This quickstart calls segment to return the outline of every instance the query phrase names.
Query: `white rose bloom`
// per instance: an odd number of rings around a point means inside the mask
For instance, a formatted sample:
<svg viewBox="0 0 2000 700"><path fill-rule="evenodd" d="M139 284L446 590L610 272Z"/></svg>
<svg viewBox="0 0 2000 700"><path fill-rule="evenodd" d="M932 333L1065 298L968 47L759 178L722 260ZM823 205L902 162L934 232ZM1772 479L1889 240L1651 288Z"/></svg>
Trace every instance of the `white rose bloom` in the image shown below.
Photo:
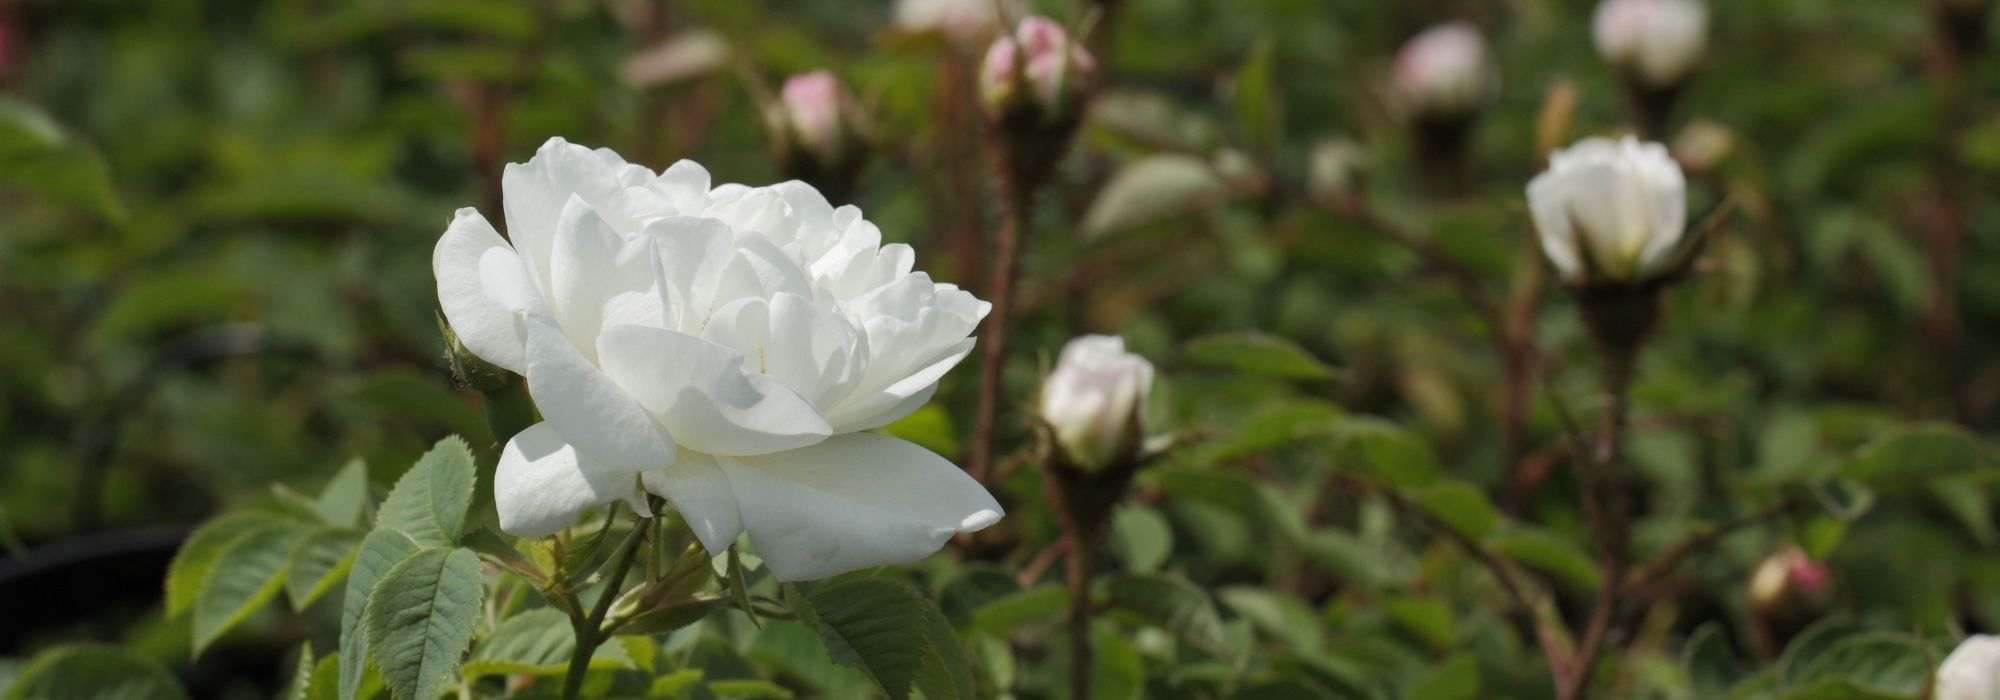
<svg viewBox="0 0 2000 700"><path fill-rule="evenodd" d="M468 349L494 364L522 375L544 421L511 438L503 451L494 482L502 529L520 536L545 536L573 523L582 509L623 499L642 506L635 482L673 502L710 552L722 551L744 531L780 580L801 580L928 556L954 534L984 528L1003 514L995 499L954 465L917 445L867 431L909 414L930 398L940 377L970 351L970 334L990 305L912 269L914 252L904 244L881 245L880 231L851 206L833 207L811 187L795 181L758 189L730 183L712 188L706 170L685 160L660 173L556 138L546 143L528 163L507 165L502 184L511 245L475 209L460 209L435 248L433 262L443 314Z"/></svg>
<svg viewBox="0 0 2000 700"><path fill-rule="evenodd" d="M1599 5L1593 18L1593 35L1598 52L1608 64L1630 73L1650 87L1667 87L1680 82L1696 65L1706 49L1708 13L1701 0L1606 0Z"/></svg>
<svg viewBox="0 0 2000 700"><path fill-rule="evenodd" d="M1975 635L1966 639L1947 656L1936 673L1933 700L2000 700L2000 636Z"/></svg>
<svg viewBox="0 0 2000 700"><path fill-rule="evenodd" d="M1550 155L1550 168L1529 182L1527 196L1543 250L1566 283L1576 284L1640 282L1665 272L1675 262L1686 224L1686 184L1681 170L1662 144L1640 141L1629 136L1617 141L1593 137Z"/></svg>
<svg viewBox="0 0 2000 700"><path fill-rule="evenodd" d="M1044 381L1041 398L1041 417L1051 426L1064 453L1080 467L1087 469L1101 468L1118 457L1117 452L1129 436L1143 437L1143 426L1139 421L1153 382L1154 368L1145 358L1125 351L1123 339L1116 336L1092 335L1075 338L1064 347L1055 370Z"/></svg>

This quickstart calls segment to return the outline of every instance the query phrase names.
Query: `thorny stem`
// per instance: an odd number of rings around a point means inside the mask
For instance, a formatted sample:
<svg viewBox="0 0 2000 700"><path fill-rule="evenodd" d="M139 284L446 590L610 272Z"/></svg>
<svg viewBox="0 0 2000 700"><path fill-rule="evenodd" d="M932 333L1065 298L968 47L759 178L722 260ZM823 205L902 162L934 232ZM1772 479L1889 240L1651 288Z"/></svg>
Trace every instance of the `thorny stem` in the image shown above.
<svg viewBox="0 0 2000 700"><path fill-rule="evenodd" d="M1621 345L1605 344L1607 405L1602 424L1587 459L1577 461L1582 505L1597 535L1602 579L1590 617L1578 647L1570 675L1559 682L1558 698L1569 700L1584 697L1597 661L1610 634L1625 573L1630 535L1623 502L1624 497L1617 466L1629 405L1628 395L1639 343Z"/></svg>
<svg viewBox="0 0 2000 700"><path fill-rule="evenodd" d="M633 565L635 556L649 529L642 520L619 546L613 570L588 617L583 620L573 620L576 640L574 650L567 670L562 697L566 700L578 700L591 656L603 640L601 636L604 620L617 597L619 589Z"/></svg>
<svg viewBox="0 0 2000 700"><path fill-rule="evenodd" d="M992 307L981 331L979 344L983 350L974 434L969 449L969 475L982 483L987 483L993 456L993 445L997 424L1014 284L1019 276L1019 247L1030 221L1033 185L1029 176L1003 163L999 185L1003 192L1003 220L995 235L993 264L987 293Z"/></svg>

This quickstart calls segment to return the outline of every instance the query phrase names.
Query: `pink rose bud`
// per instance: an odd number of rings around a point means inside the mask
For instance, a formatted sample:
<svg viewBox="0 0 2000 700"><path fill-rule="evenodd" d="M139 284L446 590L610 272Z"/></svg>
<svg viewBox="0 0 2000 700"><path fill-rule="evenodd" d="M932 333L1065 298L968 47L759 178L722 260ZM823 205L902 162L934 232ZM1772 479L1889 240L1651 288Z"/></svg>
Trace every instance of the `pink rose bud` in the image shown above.
<svg viewBox="0 0 2000 700"><path fill-rule="evenodd" d="M788 77L781 90L781 101L785 116L794 135L803 147L828 160L835 158L841 145L843 125L841 119L843 92L838 79L829 71L822 70Z"/></svg>
<svg viewBox="0 0 2000 700"><path fill-rule="evenodd" d="M1707 42L1707 10L1701 0L1605 0L1598 7L1593 20L1594 41L1599 54L1608 64L1649 88L1670 88L1682 82L1702 58Z"/></svg>
<svg viewBox="0 0 2000 700"><path fill-rule="evenodd" d="M1419 117L1456 116L1470 113L1482 107L1494 94L1498 82L1488 62L1486 41L1475 27L1465 22L1453 22L1428 29L1408 41L1399 52L1394 67L1394 87L1407 110Z"/></svg>
<svg viewBox="0 0 2000 700"><path fill-rule="evenodd" d="M1013 35L998 38L986 54L980 73L981 95L989 111L997 116L1028 106L1050 119L1073 115L1096 70L1095 60L1082 45L1074 41L1061 25L1045 17L1029 16L1021 21Z"/></svg>

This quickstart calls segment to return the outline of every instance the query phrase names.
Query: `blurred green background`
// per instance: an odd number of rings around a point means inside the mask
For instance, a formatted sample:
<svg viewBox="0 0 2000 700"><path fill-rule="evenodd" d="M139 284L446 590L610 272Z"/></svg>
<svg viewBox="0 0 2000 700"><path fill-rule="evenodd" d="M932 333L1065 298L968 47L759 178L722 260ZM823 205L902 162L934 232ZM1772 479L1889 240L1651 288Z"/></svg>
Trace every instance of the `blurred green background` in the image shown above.
<svg viewBox="0 0 2000 700"><path fill-rule="evenodd" d="M0 634L0 657L71 639L125 640L184 666L185 628L157 618L157 570L109 588L125 601L88 614L18 594L48 562L170 552L176 532L275 483L313 489L354 456L383 484L439 437L460 432L489 459L495 446L476 394L453 389L440 347L429 252L454 208L475 205L496 221L498 169L557 135L657 168L692 157L726 183L779 179L759 100L791 72L833 69L867 108L875 143L852 198L890 239L916 244L921 268L977 289L996 206L965 72L977 51L897 27L891 2L740 0L0 0L0 543L0 596L45 608ZM1447 475L1479 486L1508 514L1584 543L1560 451L1560 410L1593 411L1596 361L1567 296L1539 280L1522 190L1548 147L1628 123L1621 87L1589 43L1591 0L1123 0L1093 30L1109 78L1030 235L1006 406L1025 408L1052 351L1078 332L1117 332L1163 367L1165 425L1223 441L1178 466L1276 499L1247 509L1181 494L1214 486L1162 478L1142 483L1143 509L1168 525L1166 566L1212 591L1243 587L1321 612L1307 633L1233 602L1229 610L1301 657L1355 659L1399 679L1446 655L1470 655L1499 687L1532 687L1533 650L1485 610L1493 594L1449 548L1390 532L1382 504L1329 487L1315 415L1394 431ZM1649 547L1822 474L1887 424L1948 420L1989 436L2000 429L2000 109L2000 62L1985 54L1944 66L1931 4L1917 0L1733 0L1712 3L1711 48L1665 136L1690 173L1692 221L1726 199L1733 204L1689 283L1678 287L1637 386L1634 444ZM1720 620L1748 639L1742 590L1749 568L1778 545L1798 541L1833 565L1837 596L1821 611L1932 637L2000 627L2000 557L1988 478L1879 492L1861 519L1802 518L1734 538L1702 562L1637 658L1678 658L1675 641L1699 621ZM1385 95L1395 47L1423 27L1453 18L1476 22L1496 52L1502 92L1474 129L1470 186L1448 197L1422 187L1408 130ZM1315 200L1362 195L1388 217L1421 230L1497 300L1523 303L1535 357L1521 427L1501 423L1502 335L1417 255ZM1332 379L1296 381L1219 372L1188 340L1248 329L1285 338L1339 371ZM976 556L1016 571L1055 536L1032 468L1007 482L1008 534ZM951 456L971 430L974 360L946 378L939 402L893 429ZM1434 613L1456 621L1394 653L1374 648L1374 631ZM255 659L304 634L275 616L242 644ZM1038 0L1033 8L1074 26L1098 3ZM1278 509L1298 541L1269 547L1258 510ZM1282 435L1233 452L1227 441L1261 430ZM228 661L206 660L190 674L229 677ZM1000 445L1011 452L1027 439L1015 420Z"/></svg>

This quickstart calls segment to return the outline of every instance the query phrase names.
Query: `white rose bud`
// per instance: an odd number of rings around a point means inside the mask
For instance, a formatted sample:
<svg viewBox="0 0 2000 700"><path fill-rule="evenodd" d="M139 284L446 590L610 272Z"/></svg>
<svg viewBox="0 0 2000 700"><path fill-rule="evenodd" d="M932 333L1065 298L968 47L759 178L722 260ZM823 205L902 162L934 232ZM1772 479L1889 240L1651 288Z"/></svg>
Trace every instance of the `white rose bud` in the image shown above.
<svg viewBox="0 0 2000 700"><path fill-rule="evenodd" d="M1465 22L1453 22L1428 29L1406 42L1397 55L1394 68L1394 87L1405 109L1418 118L1456 117L1472 113L1485 105L1495 92L1497 80L1488 62L1486 41L1475 26Z"/></svg>
<svg viewBox="0 0 2000 700"><path fill-rule="evenodd" d="M956 45L974 48L984 43L1000 31L1002 24L1002 9L1009 10L1014 15L1020 4L1014 0L999 2L992 0L901 0L896 7L896 23L905 30L915 32L937 32Z"/></svg>
<svg viewBox="0 0 2000 700"><path fill-rule="evenodd" d="M1935 674L1933 700L2000 700L2000 636L1975 635L1966 639L1947 656Z"/></svg>
<svg viewBox="0 0 2000 700"><path fill-rule="evenodd" d="M500 528L522 537L546 536L574 523L583 509L622 500L642 508L645 490L671 501L709 552L720 553L744 533L779 580L803 580L929 556L957 533L981 529L1002 517L997 501L957 466L913 443L871 431L923 407L943 374L971 352L971 333L991 305L913 269L914 253L906 244L883 245L881 231L852 206L835 207L805 183L712 186L707 170L686 160L658 173L614 154L551 139L527 163L507 165L502 180L508 240L474 209L460 209L434 249L433 266L442 313L467 351L521 376L544 421L511 436L500 455L493 482Z"/></svg>
<svg viewBox="0 0 2000 700"><path fill-rule="evenodd" d="M983 61L979 77L980 95L990 115L1001 118L1024 111L1033 112L1042 123L1060 121L1080 116L1081 98L1089 90L1096 71L1096 62L1084 46L1073 40L1061 25L1045 17L1029 16L1021 21L1013 35L1000 37L990 47Z"/></svg>
<svg viewBox="0 0 2000 700"><path fill-rule="evenodd" d="M1594 40L1600 56L1608 63L1649 88L1658 89L1670 88L1681 83L1700 61L1706 47L1708 12L1701 0L1606 0L1598 6L1593 21Z"/></svg>
<svg viewBox="0 0 2000 700"><path fill-rule="evenodd" d="M1142 415L1153 382L1154 368L1145 358L1125 351L1123 339L1116 336L1092 335L1075 338L1064 347L1055 370L1044 381L1040 403L1042 419L1054 430L1056 440L1071 465L1091 472L1125 459L1131 459L1145 436Z"/></svg>
<svg viewBox="0 0 2000 700"><path fill-rule="evenodd" d="M1581 287L1637 286L1675 272L1685 262L1686 188L1683 172L1660 143L1642 142L1629 136L1617 141L1593 137L1551 154L1549 169L1530 181L1526 194L1542 248L1565 283Z"/></svg>

